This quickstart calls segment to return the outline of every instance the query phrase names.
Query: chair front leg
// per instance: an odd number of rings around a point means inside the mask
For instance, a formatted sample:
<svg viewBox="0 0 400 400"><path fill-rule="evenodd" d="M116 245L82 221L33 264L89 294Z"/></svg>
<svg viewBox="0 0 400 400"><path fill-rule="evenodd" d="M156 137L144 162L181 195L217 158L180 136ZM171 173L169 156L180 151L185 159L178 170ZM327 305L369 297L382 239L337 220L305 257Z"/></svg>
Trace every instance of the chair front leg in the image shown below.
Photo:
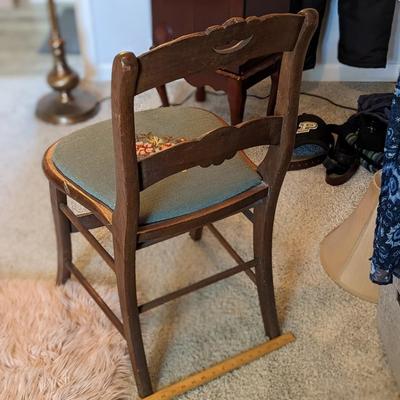
<svg viewBox="0 0 400 400"><path fill-rule="evenodd" d="M50 195L52 210L56 233L57 253L57 269L56 284L59 285L63 284L71 277L71 273L67 267L67 263L71 263L72 259L71 230L70 222L60 209L60 204L67 204L67 198L65 194L58 189L51 181L49 187L50 191Z"/></svg>
<svg viewBox="0 0 400 400"><path fill-rule="evenodd" d="M272 240L274 216L277 200L277 196L271 191L266 199L254 208L254 224L253 237L254 255L256 262L255 272L256 278L256 283L259 299L260 308L266 335L271 339L281 334L277 313L275 300L273 280L272 259Z"/></svg>
<svg viewBox="0 0 400 400"><path fill-rule="evenodd" d="M199 227L194 229L189 232L190 236L193 239L191 240L197 241L201 239L203 230L203 227Z"/></svg>
<svg viewBox="0 0 400 400"><path fill-rule="evenodd" d="M153 393L151 382L148 370L142 336L137 299L135 264L135 249L129 244L124 247L124 240L120 240L118 237L114 236L114 249L115 267L120 305L124 328L125 338L127 342L131 363L138 391L140 397L146 397ZM133 244L135 241L135 237L131 238Z"/></svg>

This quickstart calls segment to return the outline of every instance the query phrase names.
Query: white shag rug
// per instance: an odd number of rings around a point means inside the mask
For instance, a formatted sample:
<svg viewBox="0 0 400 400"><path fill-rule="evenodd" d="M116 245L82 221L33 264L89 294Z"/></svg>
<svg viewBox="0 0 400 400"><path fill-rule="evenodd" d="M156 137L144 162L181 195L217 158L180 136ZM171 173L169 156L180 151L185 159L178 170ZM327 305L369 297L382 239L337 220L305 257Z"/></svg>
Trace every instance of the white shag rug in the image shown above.
<svg viewBox="0 0 400 400"><path fill-rule="evenodd" d="M47 399L57 400L78 399L82 400L97 399L125 399L132 398L132 389L127 384L131 379L132 372L125 342L119 333L111 324L81 286L76 282L69 281L64 287L56 287L54 283L49 281L3 280L0 284L0 396L1 400L15 400L19 399L34 400ZM118 299L115 290L100 286L99 291L114 310L118 311Z"/></svg>

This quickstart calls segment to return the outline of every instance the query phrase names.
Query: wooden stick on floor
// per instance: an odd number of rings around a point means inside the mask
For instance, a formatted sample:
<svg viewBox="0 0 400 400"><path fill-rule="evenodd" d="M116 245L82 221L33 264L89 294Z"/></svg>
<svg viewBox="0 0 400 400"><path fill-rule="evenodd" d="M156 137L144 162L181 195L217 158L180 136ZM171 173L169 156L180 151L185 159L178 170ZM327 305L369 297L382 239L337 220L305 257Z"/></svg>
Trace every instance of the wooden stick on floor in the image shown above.
<svg viewBox="0 0 400 400"><path fill-rule="evenodd" d="M278 349L295 340L294 335L290 332L288 332L251 349L241 353L231 358L225 360L207 369L189 376L180 381L175 383L160 390L145 398L144 400L169 400L175 397L211 381L224 374L249 363L273 351Z"/></svg>

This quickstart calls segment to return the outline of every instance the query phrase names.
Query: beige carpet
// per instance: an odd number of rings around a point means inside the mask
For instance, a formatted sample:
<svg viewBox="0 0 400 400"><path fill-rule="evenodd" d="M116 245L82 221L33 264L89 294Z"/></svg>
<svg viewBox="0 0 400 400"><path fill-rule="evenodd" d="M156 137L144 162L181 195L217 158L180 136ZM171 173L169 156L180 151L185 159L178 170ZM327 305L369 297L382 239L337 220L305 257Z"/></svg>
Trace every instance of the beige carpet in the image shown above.
<svg viewBox="0 0 400 400"><path fill-rule="evenodd" d="M47 145L78 127L53 127L36 121L32 114L39 95L47 90L44 80L36 77L0 78L0 227L0 333L0 399L113 399L136 398L135 388L129 373L129 364L124 344L82 291L70 283L63 290L53 287L56 255L47 184L40 167L41 157ZM274 253L277 301L283 330L292 330L297 337L296 342L270 355L185 395L181 399L275 399L279 400L332 399L395 400L399 396L382 351L376 329L376 306L362 301L339 288L326 276L319 262L319 244L323 237L349 214L362 196L371 178L370 174L361 169L348 184L335 188L324 184L324 168L319 166L309 170L288 173L279 203L274 238ZM145 343L154 386L159 387L263 341L262 327L255 288L245 275L212 286L143 315ZM185 235L141 251L138 258L138 280L144 301L233 265L231 260L206 231L200 243L193 242ZM113 278L84 240L78 236L73 240L77 265L107 296L112 306L117 307ZM392 90L393 84L308 84L303 89L328 96L345 104L354 105L358 94ZM246 259L251 256L251 225L243 218L238 216L217 224ZM301 110L318 113L329 122L342 122L349 113L316 99L302 97ZM204 106L227 117L225 97L210 96ZM138 98L138 108L149 108L160 104L154 91ZM265 102L249 98L246 117L264 113ZM190 90L186 84L179 82L173 86L172 100L179 101ZM109 102L104 102L98 120L110 117ZM110 245L108 234L100 229L97 234L105 244ZM268 89L263 84L251 91L260 94L266 93ZM108 94L108 87L97 87L98 93Z"/></svg>

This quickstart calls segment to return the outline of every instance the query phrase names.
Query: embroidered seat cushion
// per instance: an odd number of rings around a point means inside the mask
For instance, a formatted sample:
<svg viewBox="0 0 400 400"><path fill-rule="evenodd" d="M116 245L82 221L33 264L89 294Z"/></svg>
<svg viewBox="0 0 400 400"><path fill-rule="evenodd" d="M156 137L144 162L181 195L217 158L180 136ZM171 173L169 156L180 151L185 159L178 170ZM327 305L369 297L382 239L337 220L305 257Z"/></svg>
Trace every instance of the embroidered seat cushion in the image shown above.
<svg viewBox="0 0 400 400"><path fill-rule="evenodd" d="M214 205L261 183L261 178L238 153L234 158L227 160L219 166L211 166L207 168L197 167L173 175L151 186L140 193L140 223L144 224L156 222L190 213ZM114 209L116 192L112 124L110 119L76 131L58 142L53 154L53 161L58 170L68 179L110 208ZM211 112L196 108L167 107L135 113L135 126L137 138L136 150L139 159L155 152L160 151L181 142L201 135L226 124Z"/></svg>

